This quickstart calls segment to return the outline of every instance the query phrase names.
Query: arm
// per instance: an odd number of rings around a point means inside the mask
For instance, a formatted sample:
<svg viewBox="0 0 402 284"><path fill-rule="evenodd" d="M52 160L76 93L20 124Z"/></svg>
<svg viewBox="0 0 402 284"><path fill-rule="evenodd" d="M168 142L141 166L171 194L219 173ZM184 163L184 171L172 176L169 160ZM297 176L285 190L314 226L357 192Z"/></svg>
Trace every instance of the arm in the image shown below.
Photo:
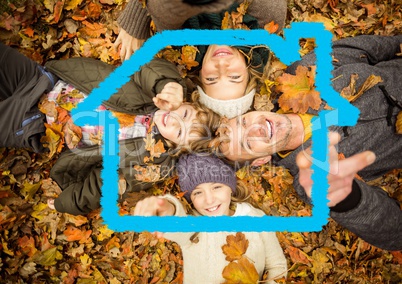
<svg viewBox="0 0 402 284"><path fill-rule="evenodd" d="M137 39L145 40L150 37L150 28L151 18L148 14L147 9L143 7L141 2L137 0L130 0L126 6L124 10L118 18L117 21L120 27L129 35Z"/></svg>
<svg viewBox="0 0 402 284"><path fill-rule="evenodd" d="M346 38L333 42L333 55L335 59L334 64L335 68L344 65L354 63L364 63L372 65L376 65L377 63L395 58L397 53L401 52L400 44L402 44L402 35L394 36L363 35Z"/></svg>
<svg viewBox="0 0 402 284"><path fill-rule="evenodd" d="M402 212L397 202L378 187L370 186L362 182L355 179L356 173L374 162L375 156L369 151L360 153L340 161L337 160L337 153L334 145L338 142L339 138L337 135L330 135L330 172L328 176L329 189L328 194L329 203L328 204L331 208L331 217L340 224L371 244L384 249L393 250L402 250ZM311 159L310 154L301 152L297 158L297 164L300 170L299 177L300 185L302 185L308 196L310 196L312 183L310 165L311 167Z"/></svg>
<svg viewBox="0 0 402 284"><path fill-rule="evenodd" d="M260 233L264 244L265 250L265 270L268 271L268 283L277 283L272 280L287 276L287 262L281 246L280 245L275 233L273 232L264 232Z"/></svg>
<svg viewBox="0 0 402 284"><path fill-rule="evenodd" d="M54 202L55 209L60 212L76 215L84 215L90 213L91 211L100 207L100 199L101 195L100 190L102 183L100 176L102 157L98 152L99 148L98 146L80 150L79 152L67 151L62 154L51 169L50 176L61 188L62 192Z"/></svg>

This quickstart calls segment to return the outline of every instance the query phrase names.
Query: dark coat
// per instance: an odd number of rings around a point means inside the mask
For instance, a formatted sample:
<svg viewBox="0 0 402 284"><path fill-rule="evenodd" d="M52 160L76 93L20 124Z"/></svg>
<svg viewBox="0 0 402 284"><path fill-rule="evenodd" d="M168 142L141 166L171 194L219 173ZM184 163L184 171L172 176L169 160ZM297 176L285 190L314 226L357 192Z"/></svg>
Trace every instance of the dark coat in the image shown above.
<svg viewBox="0 0 402 284"><path fill-rule="evenodd" d="M360 87L367 78L373 74L381 77L383 81L368 90L352 104L360 110L360 116L356 125L352 127L330 127L330 131L337 131L342 137L338 145L338 152L348 157L366 150L373 151L376 155L376 162L357 173L365 181L370 181L394 169L402 168L402 136L395 133L395 126L396 116L402 110L397 107L387 98L386 93L394 97L394 101L402 102L402 59L396 55L400 50L402 35L390 37L370 36L362 36L336 41L333 45L333 57L335 58L333 76L333 87L338 92L349 85L351 74L356 74L360 76L355 86ZM402 212L397 201L391 198L379 187L371 186L364 182L355 180L352 193L349 197L335 207L331 209L330 215L334 220L366 241L378 247L389 250L402 250ZM308 202L308 197L298 181L299 175L295 160L298 153L311 145L310 139L284 159L275 156L276 163L289 169L294 176L294 186L301 198ZM309 66L315 64L315 57L313 53L305 56L302 60L289 68L289 72L293 73L299 65Z"/></svg>
<svg viewBox="0 0 402 284"><path fill-rule="evenodd" d="M102 155L98 146L68 150L61 154L51 171L51 177L56 181L63 191L55 201L55 208L60 212L65 212L76 215L88 213L100 206L101 187L102 183L100 172L102 168ZM166 60L155 59L148 64L143 66L139 72L135 73L130 81L108 100L103 103L109 110L134 114L149 114L157 109L153 103L152 98L163 89L168 82L178 82L183 86L185 94L187 89L184 81L180 76L175 66ZM113 71L114 67L98 60L86 58L73 58L68 60L58 61L50 61L45 65L48 70L81 91L88 94ZM138 191L150 188L154 184L150 182L140 182L134 178L135 171L132 166L139 165L144 168L149 165L143 162L145 157L150 155L145 149L145 143L143 138L132 138L120 142L120 175L125 178L127 185L127 192ZM160 165L163 170L160 176L168 177L174 166L174 159L166 153L155 159L153 165ZM165 141L161 135L156 135L155 140ZM166 151L167 146L165 142Z"/></svg>

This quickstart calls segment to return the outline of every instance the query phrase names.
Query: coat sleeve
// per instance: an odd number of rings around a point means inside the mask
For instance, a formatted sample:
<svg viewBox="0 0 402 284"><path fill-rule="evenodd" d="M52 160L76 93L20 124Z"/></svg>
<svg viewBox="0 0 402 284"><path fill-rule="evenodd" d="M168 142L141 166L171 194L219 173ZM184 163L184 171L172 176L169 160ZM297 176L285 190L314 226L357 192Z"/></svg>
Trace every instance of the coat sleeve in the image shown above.
<svg viewBox="0 0 402 284"><path fill-rule="evenodd" d="M396 200L389 197L386 192L378 187L368 185L362 181L355 180L360 189L361 196L360 201L357 206L352 209L345 212L337 212L331 211L330 215L336 222L348 229L369 243L380 248L388 250L402 250L402 213L400 206Z"/></svg>
<svg viewBox="0 0 402 284"><path fill-rule="evenodd" d="M186 96L187 88L185 81L180 75L174 64L164 59L155 58L148 63L141 67L141 69L133 75L129 83L125 85L125 89L114 95L108 100L102 103L107 107L117 111L135 114L151 113L157 109L152 100L157 94L161 92L165 85L170 82L178 82L183 88L183 95ZM131 83L131 87L127 85Z"/></svg>
<svg viewBox="0 0 402 284"><path fill-rule="evenodd" d="M53 180L61 187L62 192L55 200L55 209L60 212L76 215L84 215L90 213L91 211L100 207L100 202L102 181L100 177L100 173L102 168L102 157L98 152L98 147L90 147L86 150L80 150L78 154L72 151L68 151L63 153L56 162L51 170L50 175Z"/></svg>
<svg viewBox="0 0 402 284"><path fill-rule="evenodd" d="M85 215L96 209L100 208L100 200L101 196L100 189L102 185L100 178L100 174L101 168L96 167L96 168L91 169L86 178L81 180L78 180L67 187L63 189L62 193L55 200L55 209L59 212L64 213L68 213L74 215Z"/></svg>
<svg viewBox="0 0 402 284"><path fill-rule="evenodd" d="M124 10L119 17L117 21L121 28L129 34L135 38L140 39L146 39L150 37L150 27L151 19L146 8L141 6L143 5L137 0L131 0L126 6Z"/></svg>
<svg viewBox="0 0 402 284"><path fill-rule="evenodd" d="M396 54L400 51L400 44L402 44L402 35L394 36L361 35L360 36L341 39L333 43L333 55L335 59L333 63L335 69L340 66L356 63L365 63L371 65L375 65L380 62L390 60L396 58Z"/></svg>

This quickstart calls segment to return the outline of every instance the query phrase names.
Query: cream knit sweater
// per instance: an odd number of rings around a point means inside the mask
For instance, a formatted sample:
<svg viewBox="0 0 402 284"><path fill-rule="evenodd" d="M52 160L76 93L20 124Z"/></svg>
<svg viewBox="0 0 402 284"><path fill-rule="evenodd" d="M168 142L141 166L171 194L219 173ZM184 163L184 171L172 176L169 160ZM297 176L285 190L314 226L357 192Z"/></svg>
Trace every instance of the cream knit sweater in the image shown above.
<svg viewBox="0 0 402 284"><path fill-rule="evenodd" d="M179 244L182 250L183 258L184 283L209 284L218 283L222 283L226 280L222 276L222 270L230 263L226 260L221 248L226 244L226 237L229 235L235 235L235 232L226 232L208 233L202 232L197 235L198 243L191 242L190 237L195 233L165 233L164 237ZM272 279L285 276L287 272L287 262L284 255L275 233L271 232L254 233L252 232L245 232L244 234L249 242L249 245L245 254L250 262L253 263L261 278L265 270L268 270L268 278L272 280L264 283L275 283ZM233 217L240 216L261 216L265 215L263 211L255 208L247 203L238 203ZM161 198L168 199L176 208L175 216L185 216L187 215L181 203L174 197L170 195L166 195Z"/></svg>

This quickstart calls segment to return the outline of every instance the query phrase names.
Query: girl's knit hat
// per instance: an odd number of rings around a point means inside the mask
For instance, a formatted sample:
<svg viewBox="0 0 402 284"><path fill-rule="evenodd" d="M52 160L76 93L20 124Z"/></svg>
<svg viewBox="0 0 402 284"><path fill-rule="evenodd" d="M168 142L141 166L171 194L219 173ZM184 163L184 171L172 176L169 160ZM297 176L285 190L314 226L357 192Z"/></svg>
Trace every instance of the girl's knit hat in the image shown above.
<svg viewBox="0 0 402 284"><path fill-rule="evenodd" d="M236 185L237 181L235 171L216 156L209 154L187 154L180 157L176 167L179 178L179 184L181 191L185 192L184 196L190 203L191 199L190 197L193 190L199 185L203 183L221 183L230 187L235 194L236 190Z"/></svg>
<svg viewBox="0 0 402 284"><path fill-rule="evenodd" d="M199 99L200 103L204 105L218 114L226 117L229 119L236 117L245 113L251 108L254 98L256 92L255 88L245 95L239 98L235 99L228 100L216 99L211 97L206 94L200 86L196 86L199 93Z"/></svg>

